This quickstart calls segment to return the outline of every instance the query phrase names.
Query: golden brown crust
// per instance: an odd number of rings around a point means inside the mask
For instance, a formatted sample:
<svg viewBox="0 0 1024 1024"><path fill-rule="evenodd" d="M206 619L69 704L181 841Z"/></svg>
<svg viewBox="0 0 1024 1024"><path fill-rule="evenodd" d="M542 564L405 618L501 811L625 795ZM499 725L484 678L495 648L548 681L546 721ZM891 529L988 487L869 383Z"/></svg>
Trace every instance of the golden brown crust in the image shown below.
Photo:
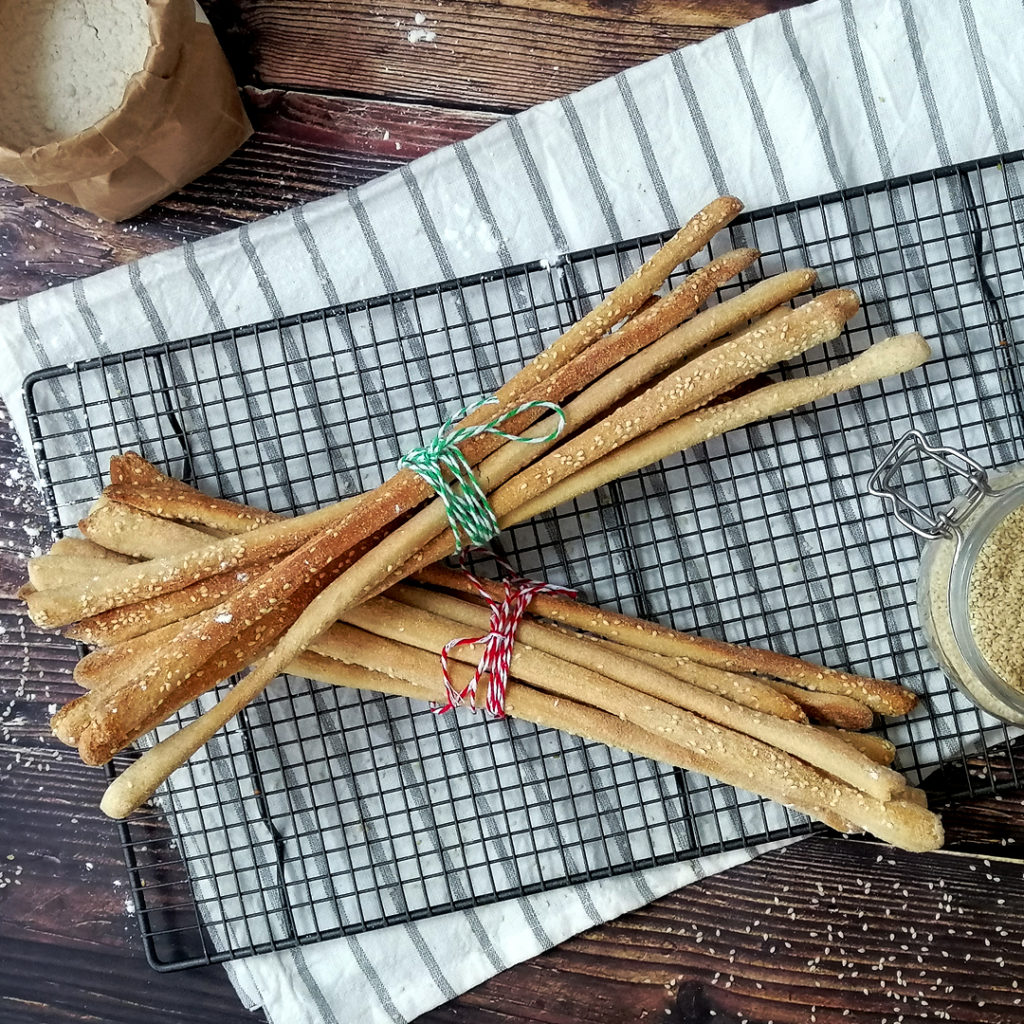
<svg viewBox="0 0 1024 1024"><path fill-rule="evenodd" d="M630 401L611 411L597 424L570 438L489 495L490 505L500 522L522 505L608 453L705 404L767 368L837 336L848 319L857 311L860 302L852 291L837 289L818 296L781 319L744 333L734 341L695 357Z"/></svg>
<svg viewBox="0 0 1024 1024"><path fill-rule="evenodd" d="M801 707L812 721L848 730L862 730L870 728L874 722L874 712L865 704L855 698L834 693L813 691L777 680L771 679L769 685Z"/></svg>
<svg viewBox="0 0 1024 1024"><path fill-rule="evenodd" d="M27 567L30 587L36 592L60 586L88 584L104 575L120 563L103 558L71 556L50 553L28 559Z"/></svg>
<svg viewBox="0 0 1024 1024"><path fill-rule="evenodd" d="M103 493L106 500L93 509L78 525L88 540L108 550L139 559L153 559L189 552L209 542L211 538L192 527L183 525L125 504L112 497L109 488Z"/></svg>
<svg viewBox="0 0 1024 1024"><path fill-rule="evenodd" d="M101 558L115 563L128 564L134 560L130 557L108 549L87 539L75 537L63 537L54 541L48 553L52 555L59 555L63 557L86 558Z"/></svg>
<svg viewBox="0 0 1024 1024"><path fill-rule="evenodd" d="M109 647L186 618L219 604L229 595L239 590L251 575L265 571L268 563L259 563L244 570L230 570L171 593L133 604L126 605L82 620L62 631L70 638L94 647Z"/></svg>
<svg viewBox="0 0 1024 1024"><path fill-rule="evenodd" d="M858 676L821 666L787 655L755 648L735 646L724 642L690 635L666 627L549 594L538 594L532 599L529 614L554 621L633 647L672 657L680 657L729 671L752 674L793 683L817 691L851 696L883 714L903 715L917 703L914 694L891 682ZM430 565L417 574L426 583L464 592L473 592L472 584L459 574L441 565ZM494 594L501 592L487 581L483 584Z"/></svg>
<svg viewBox="0 0 1024 1024"><path fill-rule="evenodd" d="M641 710L639 722L601 711L563 696L542 693L515 680L510 683L505 706L510 714L543 726L552 727L711 776L801 810L839 830L850 831L852 826L872 831L894 844L917 850L936 849L942 842L940 820L917 803L921 796L907 789L907 798L881 802L765 744L682 712L668 725L652 704L648 713ZM357 631L326 634L317 644L317 652L328 658L333 652L344 658L366 657L378 673L417 678L419 686L410 690L390 678L384 685L387 691L436 700L440 694L438 677L430 656L395 649L408 646L391 640L380 645L364 637L359 655L352 654L360 645L353 636ZM325 665L327 671L317 674L322 663L303 655L302 669L315 677L346 685L346 673ZM372 686L376 677L357 673L355 685Z"/></svg>
<svg viewBox="0 0 1024 1024"><path fill-rule="evenodd" d="M190 620L186 619L172 622L128 640L92 651L79 660L73 672L74 681L87 690L117 688L134 675L144 670L146 663L160 645L174 640Z"/></svg>
<svg viewBox="0 0 1024 1024"><path fill-rule="evenodd" d="M826 727L826 731L834 732L839 738L855 747L878 764L888 766L894 762L896 750L895 745L883 737L868 733L854 732L843 729L830 729Z"/></svg>
<svg viewBox="0 0 1024 1024"><path fill-rule="evenodd" d="M620 652L657 668L666 673L723 696L751 709L791 721L808 722L808 717L798 704L773 687L770 681L744 674L730 672L705 665L685 658L669 657L633 647L628 647L606 640L600 640Z"/></svg>
<svg viewBox="0 0 1024 1024"><path fill-rule="evenodd" d="M177 481L172 481L179 486L162 485L146 487L128 484L111 484L103 491L110 499L162 518L204 525L228 535L236 535L282 518L272 513L246 505L208 496Z"/></svg>
<svg viewBox="0 0 1024 1024"><path fill-rule="evenodd" d="M181 481L166 475L135 452L129 452L111 458L110 465L111 485L104 491L112 498L162 517L198 523L232 534L245 532L255 526L281 518L270 512L243 504L208 496Z"/></svg>
<svg viewBox="0 0 1024 1024"><path fill-rule="evenodd" d="M120 607L177 591L198 581L231 569L244 570L255 563L278 557L291 551L306 537L321 538L330 531L339 511L332 506L307 515L266 525L243 535L210 541L183 554L154 558L144 562L119 566L91 586L82 587L70 586L54 588L31 595L27 602L30 617L38 626L59 627Z"/></svg>
<svg viewBox="0 0 1024 1024"><path fill-rule="evenodd" d="M538 385L535 399L561 402L592 384L598 377L638 353L656 345L660 339L696 310L717 289L752 264L761 255L755 249L742 249L729 252L695 271L665 297L657 301L645 312L634 317L619 330L601 337L589 346L586 360L574 359L565 364ZM617 382L617 398L654 374L655 368L643 376L638 376L627 368L633 364L632 360L615 377L623 379L620 387ZM509 432L519 432L528 421L517 416ZM579 422L585 422L591 415L574 418Z"/></svg>
<svg viewBox="0 0 1024 1024"><path fill-rule="evenodd" d="M832 733L824 732L809 724L785 720L752 709L677 678L617 650L595 638L565 632L529 619L520 623L510 669L519 678L540 689L629 716L653 702L653 708L674 707L773 746L839 778L877 798L890 800L907 786L899 774L883 769ZM371 601L364 612L395 620L391 624L373 629L395 639L398 627L409 643L429 626L433 627L426 644L440 648L464 626L480 634L489 629L490 611L453 595L416 587L398 586L391 593L408 608L404 612L388 598ZM462 650L451 655L475 661L478 652ZM582 671L583 685L569 691L570 681ZM362 628L370 628L360 615Z"/></svg>
<svg viewBox="0 0 1024 1024"><path fill-rule="evenodd" d="M50 719L50 727L54 736L64 744L72 747L77 746L81 734L91 721L92 711L91 695L87 693L77 697L60 708Z"/></svg>
<svg viewBox="0 0 1024 1024"><path fill-rule="evenodd" d="M715 402L664 424L651 432L626 444L526 502L503 521L503 526L511 526L604 485L613 480L726 432L872 381L904 373L922 364L930 354L929 346L920 335L905 335L878 342L849 362L827 372L772 384L736 398ZM698 321L698 317L679 330L690 327ZM661 343L669 342L671 335L667 335Z"/></svg>

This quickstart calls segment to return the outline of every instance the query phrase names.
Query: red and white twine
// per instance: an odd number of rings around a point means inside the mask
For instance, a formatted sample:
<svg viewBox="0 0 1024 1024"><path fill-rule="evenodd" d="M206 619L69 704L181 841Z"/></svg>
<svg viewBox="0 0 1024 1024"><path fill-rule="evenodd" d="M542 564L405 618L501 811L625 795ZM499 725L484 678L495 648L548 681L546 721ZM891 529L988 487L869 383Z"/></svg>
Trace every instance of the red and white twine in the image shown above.
<svg viewBox="0 0 1024 1024"><path fill-rule="evenodd" d="M507 576L503 582L504 597L500 602L491 597L477 578L467 570L463 569L489 607L491 614L488 633L480 636L455 639L447 643L441 651L440 660L446 696L446 704L432 708L436 714L442 714L467 702L472 710L476 712L476 695L479 682L484 676L488 677L486 710L497 718L505 717L505 699L515 634L521 620L534 596L541 593L552 593L575 598L576 591L552 584L525 579L514 575ZM457 647L484 644L484 650L473 676L465 688L460 692L455 690L449 670L449 653Z"/></svg>

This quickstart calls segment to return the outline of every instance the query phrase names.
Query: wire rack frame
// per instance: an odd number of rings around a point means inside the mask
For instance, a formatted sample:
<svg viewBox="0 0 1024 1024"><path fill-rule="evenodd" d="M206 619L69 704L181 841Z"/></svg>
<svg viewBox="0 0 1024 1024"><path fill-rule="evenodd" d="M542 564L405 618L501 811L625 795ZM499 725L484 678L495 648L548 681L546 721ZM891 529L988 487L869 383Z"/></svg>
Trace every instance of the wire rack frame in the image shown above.
<svg viewBox="0 0 1024 1024"><path fill-rule="evenodd" d="M917 328L937 344L936 358L904 381L888 381L714 440L508 532L502 546L521 571L580 588L585 598L695 632L766 646L911 684L928 698L908 721L885 725L903 771L938 788L969 762L968 793L1020 784L1013 762L991 761L986 751L1010 740L1005 727L977 711L940 677L918 634L912 608L918 549L864 493L864 482L882 452L912 424L994 467L1024 459L1024 369L1018 340L1024 309L1022 158L1017 154L853 189L745 215L730 228L728 245L757 245L763 258L719 299L760 276L805 264L820 270L820 287L856 286L864 300L862 311L827 354L815 349L780 372L816 372L883 335ZM270 689L225 736L177 773L155 807L118 826L141 931L151 965L168 971L292 946L810 831L804 817L704 778L521 723L439 718L406 701L286 679ZM56 529L72 526L101 485L109 454L131 448L202 489L285 512L302 511L377 483L402 452L430 431L453 405L489 391L630 272L665 238L658 235L360 302L36 373L25 382L29 419ZM950 484L921 467L904 481L920 500L948 501ZM207 703L178 715L185 724Z"/></svg>

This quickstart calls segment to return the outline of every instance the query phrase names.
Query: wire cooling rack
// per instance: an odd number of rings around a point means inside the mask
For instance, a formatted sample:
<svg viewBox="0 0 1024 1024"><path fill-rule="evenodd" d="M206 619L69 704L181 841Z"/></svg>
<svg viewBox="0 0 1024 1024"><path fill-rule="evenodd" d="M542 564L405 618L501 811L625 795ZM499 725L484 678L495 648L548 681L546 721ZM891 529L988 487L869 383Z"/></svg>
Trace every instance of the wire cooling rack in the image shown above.
<svg viewBox="0 0 1024 1024"><path fill-rule="evenodd" d="M860 188L745 215L714 248L755 244L764 254L742 283L797 265L818 268L821 287L852 285L864 298L862 311L829 351L814 350L773 376L819 371L887 334L917 329L935 344L935 357L922 369L716 439L502 535L505 552L523 573L579 588L584 598L703 634L760 645L903 682L928 696L911 718L886 726L901 769L919 779L1010 739L1004 726L977 711L943 679L922 643L913 608L918 546L866 493L866 479L883 452L912 425L994 467L1024 459L1020 324L1024 311L1022 159L1017 155ZM804 817L710 780L520 722L431 715L423 705L291 679L281 680L171 780L153 809L119 826L139 921L151 964L169 970L277 949L808 831ZM433 430L453 407L489 391L639 264L661 237L625 242L548 261L38 373L25 382L29 416L57 527L69 528L99 491L110 454L129 448L207 491L284 512L306 510L378 483L403 452ZM919 501L948 499L948 482L910 475L905 484ZM991 791L994 781L967 776L974 791Z"/></svg>

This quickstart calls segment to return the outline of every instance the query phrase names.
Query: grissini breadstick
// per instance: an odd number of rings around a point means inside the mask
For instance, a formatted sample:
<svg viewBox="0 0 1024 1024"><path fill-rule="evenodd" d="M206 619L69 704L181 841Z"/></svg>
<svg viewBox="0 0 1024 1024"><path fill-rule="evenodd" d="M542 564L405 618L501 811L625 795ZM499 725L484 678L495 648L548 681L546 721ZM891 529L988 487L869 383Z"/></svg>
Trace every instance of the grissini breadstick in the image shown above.
<svg viewBox="0 0 1024 1024"><path fill-rule="evenodd" d="M762 280L739 293L699 313L666 335L664 341L684 358L702 351L720 339L731 336L735 341L734 332L745 332L749 327L758 325L758 320L810 288L817 279L817 273L811 268L798 268ZM784 307L781 312L789 313L788 307Z"/></svg>
<svg viewBox="0 0 1024 1024"><path fill-rule="evenodd" d="M777 680L770 680L768 685L801 707L812 721L849 730L861 730L870 728L874 721L874 712L865 704L851 697L835 693L813 691Z"/></svg>
<svg viewBox="0 0 1024 1024"><path fill-rule="evenodd" d="M62 537L54 541L49 550L49 554L65 557L105 559L114 563L129 564L134 560L130 557L113 551L86 539L75 537Z"/></svg>
<svg viewBox="0 0 1024 1024"><path fill-rule="evenodd" d="M375 532L388 528L394 519L432 495L427 484L411 470L401 470L374 491L360 497L354 508L333 506L283 522L272 522L255 528L243 538L230 537L176 558L155 559L144 568L138 568L79 593L72 587L53 588L45 593L28 595L29 614L38 625L61 626L124 604L129 604L167 593L221 570L275 557L304 545L303 560L315 571ZM594 309L523 368L496 393L499 408L506 409L524 401L534 401L550 376L602 336L607 328L635 311L679 263L701 249L708 241L707 231L714 231L734 217L739 209L738 201L728 198L715 202L695 216L671 241ZM501 445L505 439L483 434L464 442L461 448L470 465ZM495 410L487 406L465 417L460 426L486 422ZM541 413L536 409L506 425L509 433L534 419ZM572 379L590 380L584 371L585 357L581 357L581 372ZM117 467L129 474L133 467Z"/></svg>
<svg viewBox="0 0 1024 1024"><path fill-rule="evenodd" d="M748 737L735 736L740 746L739 757L727 745L714 742L723 738L732 739L727 730L715 730L712 738L701 736L696 744L651 732L613 714L590 715L591 708L562 696L541 694L517 680L511 680L506 696L506 707L511 715L549 727L561 728L572 733L651 756L660 754L663 761L716 776L729 775L733 784L744 784L754 789L755 774L761 786L772 790L772 797L802 801L802 809L837 827L848 828L847 821L833 810L826 799L815 802L818 791L831 798L834 783L827 783L810 768L791 758L780 758L769 748L762 749L760 744L744 750ZM336 683L348 675L342 668L360 668L353 681L370 688L377 681L382 682L385 691L434 701L443 697L435 655L394 640L386 640L350 626L338 625L318 639L315 650L302 653L287 670ZM121 793L117 781L109 787L101 807L114 817L124 795L135 796L135 779ZM762 767L741 777L738 762L745 755L759 757L763 752ZM471 672L468 666L453 666L453 676L463 685ZM366 675L367 668L388 680L384 682ZM599 721L605 728L593 728Z"/></svg>
<svg viewBox="0 0 1024 1024"><path fill-rule="evenodd" d="M307 607L266 658L253 668L252 672L190 728L189 739L201 744L204 731L209 738L262 690L278 672L336 620L344 610L392 581L388 574L415 568L422 554L401 562L401 553L416 550L400 528L387 537L371 559L362 558L325 589ZM834 336L858 304L851 292L827 293L781 320L742 335L739 360L731 361L729 345L703 356L708 369L723 368L722 374L710 373L713 380L709 388L705 381L702 395L689 394L686 399L697 404L757 372L765 363L766 338L777 340L779 347L770 353L777 358L779 352L797 353L829 335ZM812 680L806 666L799 666L797 681L811 689L842 688L838 691L864 698L865 702L877 709L898 705L900 714L912 707L915 698L895 685L872 680L866 687L864 680L841 673L817 672ZM580 456L585 462L591 453L576 440L568 455L560 448L553 455L563 454L551 468L552 477L569 472ZM672 389L691 390L673 375L659 386L669 408L678 408L679 399ZM606 440L610 448L629 439L629 429L620 416ZM444 537L445 549L439 553L427 544L429 562L448 554L448 538ZM509 488L516 480L505 485L508 505L514 508L517 498ZM630 403L626 406L640 418L647 411ZM492 506L500 518L498 490L492 497ZM716 667L748 669L728 663ZM547 463L553 456L545 456L540 463ZM687 655L677 649L667 653ZM184 740L175 745L183 750ZM554 481L544 477L548 487ZM388 561L394 551L394 564ZM417 515L406 526L417 522Z"/></svg>
<svg viewBox="0 0 1024 1024"><path fill-rule="evenodd" d="M661 625L544 593L532 598L529 615L544 618L630 646L673 657L680 657L727 670L778 679L811 689L852 696L881 714L901 715L912 709L917 699L913 693L891 682L855 675L824 667L787 655L755 648L738 647L724 642L686 634ZM439 565L431 565L419 572L420 578L433 585L475 594L475 585L462 575ZM501 586L483 579L482 584L493 597L501 598Z"/></svg>
<svg viewBox="0 0 1024 1024"><path fill-rule="evenodd" d="M630 441L639 439L662 424L704 404L774 364L837 336L859 305L856 295L847 290L832 290L791 311L784 319L743 333L733 342L696 357L627 403L620 406L598 422L542 456L508 480L509 460L502 451L477 466L477 476L503 529L515 519L515 511ZM442 528L431 530L430 507L389 537L389 559L396 563L392 575L360 591L363 600L424 566L440 560L454 552L454 538ZM575 410L586 402L586 395L579 396L567 405L564 413L575 422ZM546 418L534 428L537 437L549 433L552 423ZM606 400L617 392L615 387L602 387L599 381L591 390L600 391ZM413 555L402 557L402 547Z"/></svg>
<svg viewBox="0 0 1024 1024"><path fill-rule="evenodd" d="M793 721L807 723L808 717L795 702L775 688L775 681L746 674L726 671L684 657L670 657L596 637L589 638L619 654L644 662L667 674L755 710ZM420 572L413 578L415 582L432 584L445 590L456 590L465 600L483 609L481 600L472 583L462 572L438 564ZM407 603L413 603L414 588L397 585L384 593L389 598L405 593ZM492 595L500 600L501 586L488 579L481 583ZM571 636L577 635L577 630L553 622L546 622L548 628L566 631ZM529 629L531 617L523 621L520 627Z"/></svg>
<svg viewBox="0 0 1024 1024"><path fill-rule="evenodd" d="M677 325L696 311L711 294L753 263L761 255L756 249L742 249L728 252L695 271L665 297L629 321L620 329L593 342L587 351L586 374L581 374L581 360L569 361L541 383L533 394L536 399L564 402L565 397L577 393L608 371L640 352L661 351L666 348L659 339L676 335ZM680 346L670 343L666 365L685 356L685 350L673 355ZM584 417L574 417L574 422L584 422L594 411ZM651 370L643 379L648 379L655 371ZM604 408L604 404L597 404L596 409ZM549 432L546 427L539 435ZM621 397L621 389L614 398ZM518 416L511 424L517 425Z"/></svg>
<svg viewBox="0 0 1024 1024"><path fill-rule="evenodd" d="M489 495L490 504L499 520L515 511L527 498L548 489L595 460L595 452L604 455L697 408L775 364L837 337L848 319L857 311L860 302L852 291L836 289L809 301L779 320L743 333L734 342L698 355L652 387L620 407L596 425L575 435Z"/></svg>
<svg viewBox="0 0 1024 1024"><path fill-rule="evenodd" d="M129 450L111 457L109 464L109 473L111 484L132 484L138 486L163 486L176 479L165 474L135 451Z"/></svg>
<svg viewBox="0 0 1024 1024"><path fill-rule="evenodd" d="M922 794L908 789L908 799L882 803L817 773L791 758L780 757L770 748L759 749L744 763L738 763L732 751L723 753L712 738L697 753L691 753L663 734L649 732L617 716L511 681L505 703L511 715L544 727L556 728L666 763L710 774L734 785L756 792L797 808L842 831L853 830L846 812L861 820L856 824L878 834L890 842L908 849L927 850L941 846L941 826L937 817L915 802ZM336 685L351 686L425 700L438 700L443 694L432 658L396 657L386 650L382 658L387 671L375 671L311 652L304 653L290 666L288 671ZM103 809L113 816L124 816L133 809L133 787L118 791L112 786L104 798ZM337 644L339 656L350 657L354 644L344 635ZM401 664L403 674L419 680L413 683L390 670L394 661ZM728 746L736 739L725 731Z"/></svg>
<svg viewBox="0 0 1024 1024"><path fill-rule="evenodd" d="M113 499L105 492L105 500L97 504L79 524L79 528L86 538L108 549L134 558L151 559L190 552L210 541L210 537L201 531L122 503Z"/></svg>
<svg viewBox="0 0 1024 1024"><path fill-rule="evenodd" d="M848 362L826 372L776 383L727 402L711 405L683 416L620 448L527 502L503 520L503 526L514 525L606 484L613 480L726 432L849 389L912 370L925 362L931 354L928 344L919 334L907 334L878 342Z"/></svg>
<svg viewBox="0 0 1024 1024"><path fill-rule="evenodd" d="M181 625L173 639L150 647L145 658L131 660L136 671L124 678L116 700L80 737L79 752L86 764L100 764L175 711L230 676L256 661L281 635L332 574L373 547L379 538L371 536L344 554L340 562L277 586L270 569L255 580L255 586L245 586L228 594L218 605L197 613ZM146 647L145 637L139 646Z"/></svg>
<svg viewBox="0 0 1024 1024"><path fill-rule="evenodd" d="M209 657L195 662L182 659L181 669L172 656L162 661L158 656L185 646L182 638L193 630L202 613L189 622L169 625L163 630L175 632L171 640L152 646L146 636L129 642L122 651L119 681L115 686L101 686L91 721L78 738L79 753L84 763L92 765L104 764L133 741L153 729L172 714L249 664L272 643L315 589L315 580L307 589L299 588L261 616L232 622L226 615L207 623L203 628L213 637L220 636L224 638Z"/></svg>
<svg viewBox="0 0 1024 1024"><path fill-rule="evenodd" d="M892 764L896 751L895 745L888 740L875 734L849 731L844 729L833 729L826 727L824 731L831 731L845 742L851 744L878 764L887 766Z"/></svg>
<svg viewBox="0 0 1024 1024"><path fill-rule="evenodd" d="M269 569L269 563L258 563L241 570L232 569L170 593L112 609L100 614L83 619L64 629L64 635L94 647L109 647L221 604L227 597L241 589L251 576L256 576Z"/></svg>
<svg viewBox="0 0 1024 1024"><path fill-rule="evenodd" d="M84 694L69 702L57 710L50 720L50 727L53 735L63 743L73 747L77 746L81 733L91 723L93 712L93 706L88 694Z"/></svg>
<svg viewBox="0 0 1024 1024"><path fill-rule="evenodd" d="M163 517L201 523L210 527L221 529L228 534L240 533L279 517L263 509L206 495L187 484L163 473L137 453L128 451L110 459L110 473L112 497L127 504L136 504L131 499L143 494L147 495L146 499L135 506ZM162 505L163 511L157 511L158 496L162 496L166 503Z"/></svg>
<svg viewBox="0 0 1024 1024"><path fill-rule="evenodd" d="M161 557L118 567L90 587L64 586L36 592L27 599L29 615L37 625L53 627L63 626L117 607L135 603L173 592L201 579L232 569L242 571L258 562L263 562L294 550L297 540L322 535L338 518L347 515L346 510L330 506L303 516L267 524L245 534L211 541L182 555Z"/></svg>
<svg viewBox="0 0 1024 1024"><path fill-rule="evenodd" d="M614 344L617 355L631 357L578 394L562 408L568 429L562 436L568 436L579 426L595 420L602 413L615 407L622 399L682 362L691 354L696 342L727 323L744 321L749 314L758 312L763 305L780 301L809 286L816 277L813 271L795 271L765 281L713 308L719 312L707 328L696 328L711 309L645 347L631 346L627 352L617 340L623 332L608 336L594 346L594 353L605 343ZM509 477L513 459L522 454L507 445L480 462L476 471L481 480L499 482ZM539 438L550 432L554 422L549 418L534 428L529 434ZM571 393L573 389L552 385L552 394ZM556 442L540 447L541 452L555 446ZM783 312L788 315L794 312L787 307ZM609 368L617 363L608 358ZM739 343L740 335L730 340ZM568 365L561 372L573 369Z"/></svg>
<svg viewBox="0 0 1024 1024"><path fill-rule="evenodd" d="M783 304L809 289L817 279L816 271L807 268L790 271L762 280L739 293L697 314L665 334L647 349L647 357L664 369L705 350L713 344L723 344L736 341L740 335L752 329L761 327L792 312L792 308Z"/></svg>
<svg viewBox="0 0 1024 1024"><path fill-rule="evenodd" d="M427 540L445 530L446 517L440 502L435 501L411 520L378 542L371 553L360 558L314 599L292 625L268 659L263 660L242 685L254 695L288 662L353 604L364 599ZM836 334L857 305L856 296L841 290L826 294L793 312L783 325L753 331L733 348L712 356L708 370L697 367L697 380L711 379L712 383L683 399L693 404L709 398L726 381L743 378L774 359L795 353ZM286 557L252 585L253 592L271 589L281 580L300 580L325 563L325 556L318 553L322 541L329 552L336 538L333 526ZM208 658L209 636L182 637L182 648L188 648L193 665ZM631 426L610 427L609 437L616 436L619 443L629 439ZM479 468L480 484L486 491L491 484L485 465ZM672 395L674 386L656 385L662 394ZM187 668L183 662L176 667L179 674ZM242 591L236 599L243 602L247 595ZM362 513L364 506L361 502L356 511ZM617 410L609 418L619 417ZM214 717L216 708L207 713Z"/></svg>
<svg viewBox="0 0 1024 1024"><path fill-rule="evenodd" d="M143 669L155 650L163 644L174 640L192 620L186 619L173 622L112 646L97 649L82 657L77 663L73 672L74 681L85 689L105 688L108 684L126 682Z"/></svg>
<svg viewBox="0 0 1024 1024"><path fill-rule="evenodd" d="M883 804L817 772L799 761L756 741L703 721L685 722L685 727L698 726L698 733L678 735L675 727L663 735L625 724L615 716L585 708L560 697L539 699L552 715L537 714L526 687L510 686L508 710L522 718L628 748L639 754L711 774L731 784L748 788L811 814L836 827L845 828L848 820L888 840L911 849L932 849L941 843L941 828L936 817L910 801L890 801ZM195 745L194 723L153 748L157 756L140 758L108 788L101 806L108 815L121 818L140 805L173 767L181 752ZM315 655L306 654L288 670L316 677ZM338 638L338 656L349 659L357 646L348 635ZM382 651L384 671L392 672L405 661L388 650ZM318 641L318 648L330 650L331 637L346 628L339 627ZM370 679L360 672L358 685L369 685ZM662 718L655 716L651 724L661 729ZM149 771L155 763L158 770L155 776ZM429 664L434 658L422 652ZM393 679L386 686L394 691ZM375 642L367 650L377 650Z"/></svg>
<svg viewBox="0 0 1024 1024"><path fill-rule="evenodd" d="M745 674L729 672L683 658L674 658L600 639L601 643L620 653L646 663L670 675L720 695L752 709L793 721L808 722L808 717L798 704L774 687L773 682Z"/></svg>
<svg viewBox="0 0 1024 1024"><path fill-rule="evenodd" d="M707 736L701 749L691 752L663 733L651 732L611 714L513 682L507 693L506 706L511 715L547 728L555 728L659 761L700 772L798 809L842 832L862 828L900 848L924 853L942 846L942 822L920 802L925 794L908 787L903 799L880 802L763 744L736 752L736 733ZM373 689L379 683L383 691L437 701L441 688L427 677L416 688L381 673L370 674L308 652L289 670L330 683ZM122 817L134 810L134 786L145 781L140 777L122 790L115 790L117 781L105 793L102 809L113 817ZM739 742L758 743L745 736Z"/></svg>
<svg viewBox="0 0 1024 1024"><path fill-rule="evenodd" d="M719 751L710 749L691 754L671 741L614 716L571 701L535 691L517 681L510 682L505 705L513 716L549 728L556 728L667 763L701 772L700 764L708 775L730 774L730 769L722 769L717 757ZM288 672L327 683L433 702L444 696L437 676L435 659L426 656L418 676L405 657L388 658L389 670L375 670L310 651L302 653L288 668ZM799 808L839 830L849 831L853 828L829 803L835 800L836 787L797 762L783 785L776 785L772 764L765 765L766 772L755 781L755 772L743 773L739 767L731 769L735 784L773 789L781 800L791 796L804 805ZM136 768L141 758L108 787L100 806L109 817L124 818L144 802L138 797L148 782ZM393 659L420 682L413 682L389 668ZM822 793L821 802L815 802L816 790ZM456 676L460 667L468 675L468 668L453 666ZM414 656L424 653L407 648ZM174 736L185 734L191 725ZM340 649L349 652L347 643Z"/></svg>
<svg viewBox="0 0 1024 1024"><path fill-rule="evenodd" d="M209 497L194 489L177 481L172 481L179 486L161 485L140 486L131 484L110 484L103 492L112 500L167 519L199 524L228 536L243 533L280 518L273 513L223 499Z"/></svg>
<svg viewBox="0 0 1024 1024"><path fill-rule="evenodd" d="M626 715L602 712L600 720L588 713L595 710L590 704L542 692L517 679L510 679L504 702L509 715L546 727L551 727L716 777L729 776L737 786L737 752L715 741L733 738L728 730L712 726L710 736L701 736L695 744L683 738L669 738L665 727L656 723L654 732L634 722ZM298 657L289 667L288 672L311 672L309 677L348 686L340 666L360 668L359 682L372 689L376 681L361 674L368 670L389 679L386 692L435 701L445 699L433 653L340 623L318 639L314 648ZM771 795L753 785L753 773L745 777L746 787L781 801L803 800L802 810L848 832L852 827L831 808L827 799L815 802L815 797L830 787L813 769L785 755L776 762L783 769L777 782L769 766L757 783L772 790ZM739 757L761 754L761 745L736 733ZM451 665L454 684L463 688L473 671L468 665ZM393 687L396 680L415 687L414 691ZM615 727L590 731L596 722ZM549 710L538 716L541 707Z"/></svg>
<svg viewBox="0 0 1024 1024"><path fill-rule="evenodd" d="M89 584L120 564L111 560L94 557L68 556L50 553L28 559L27 567L29 583L38 591L61 586Z"/></svg>
<svg viewBox="0 0 1024 1024"><path fill-rule="evenodd" d="M906 780L896 772L884 769L831 733L825 733L806 723L788 721L753 710L678 679L586 637L574 635L528 620L520 622L511 662L512 673L535 687L608 709L629 701L629 688L646 695L632 698L643 708L649 699L679 708L783 750L881 800L893 799L906 787ZM486 632L491 618L488 611L451 595L400 585L390 590L388 598L377 599L349 614L349 621L373 632L396 639L391 622L371 627L369 623L376 615L400 624L407 641L437 651L456 635L459 623ZM596 692L592 700L563 690L570 669L557 667L560 661L621 684L618 702L605 702ZM480 656L475 650L455 649L450 656L473 663ZM391 596L412 609L404 614L395 609ZM551 660L534 668L538 652L550 656Z"/></svg>

